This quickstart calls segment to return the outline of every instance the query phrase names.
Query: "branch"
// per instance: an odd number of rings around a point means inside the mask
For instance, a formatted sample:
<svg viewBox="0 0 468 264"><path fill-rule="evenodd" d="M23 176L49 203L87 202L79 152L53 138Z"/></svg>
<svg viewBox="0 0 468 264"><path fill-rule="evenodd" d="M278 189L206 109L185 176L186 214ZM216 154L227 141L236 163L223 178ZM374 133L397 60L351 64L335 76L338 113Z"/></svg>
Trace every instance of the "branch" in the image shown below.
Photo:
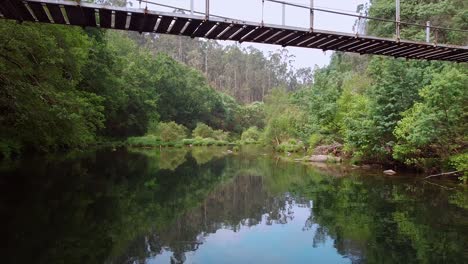
<svg viewBox="0 0 468 264"><path fill-rule="evenodd" d="M448 172L442 173L431 175L428 176L423 179L425 179L433 177L448 175L451 175L461 173L465 171L454 171L452 172Z"/></svg>

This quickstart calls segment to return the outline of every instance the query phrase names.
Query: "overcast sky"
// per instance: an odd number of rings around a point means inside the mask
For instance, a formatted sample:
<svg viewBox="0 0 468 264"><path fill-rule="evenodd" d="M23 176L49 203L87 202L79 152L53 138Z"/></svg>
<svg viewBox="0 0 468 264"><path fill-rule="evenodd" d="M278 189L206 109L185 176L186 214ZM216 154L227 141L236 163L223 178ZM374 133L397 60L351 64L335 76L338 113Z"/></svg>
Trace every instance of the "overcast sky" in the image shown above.
<svg viewBox="0 0 468 264"><path fill-rule="evenodd" d="M262 0L210 0L210 13L212 14L235 18L241 20L257 22L261 22L262 16ZM316 12L314 22L315 28L320 29L352 33L355 18L320 12ZM323 66L329 63L331 51L325 53L321 50L289 47L287 49L296 57L294 65L296 68L303 67L313 67L316 65ZM351 13L355 12L358 5L368 2L368 0L314 0L315 7L337 10ZM309 27L309 14L308 10L295 7L286 6L286 25L302 27ZM264 9L264 23L282 24L282 9L281 4L273 3L266 1ZM150 0L153 2L176 6L181 8L190 9L190 0ZM266 53L282 48L279 46L263 44L243 43L240 46L245 47L251 45ZM195 11L205 12L205 0L194 0ZM287 2L305 5L310 5L310 0L284 0ZM166 11L172 11L172 10L152 5L148 5L148 9ZM232 44L235 42L229 41L219 41L223 44ZM139 7L137 0L133 7ZM145 7L144 2L141 7Z"/></svg>

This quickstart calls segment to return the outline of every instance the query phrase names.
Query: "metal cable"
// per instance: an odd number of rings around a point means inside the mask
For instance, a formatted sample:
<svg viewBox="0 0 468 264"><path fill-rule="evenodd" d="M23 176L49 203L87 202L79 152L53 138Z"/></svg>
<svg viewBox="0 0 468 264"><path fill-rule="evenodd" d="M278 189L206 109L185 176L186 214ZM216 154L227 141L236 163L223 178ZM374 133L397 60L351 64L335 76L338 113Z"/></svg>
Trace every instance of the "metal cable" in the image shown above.
<svg viewBox="0 0 468 264"><path fill-rule="evenodd" d="M419 26L417 27L427 28L428 26L419 24L407 22L400 22L388 19L367 16L348 13L319 8L312 8L309 6L282 1L278 0L264 0L266 1L275 3L288 5L300 8L306 9L335 14L354 17L380 21L394 23L399 23L404 25ZM461 32L468 33L468 30L457 29L441 27L434 26L430 26L428 28L437 29L451 31L456 31Z"/></svg>

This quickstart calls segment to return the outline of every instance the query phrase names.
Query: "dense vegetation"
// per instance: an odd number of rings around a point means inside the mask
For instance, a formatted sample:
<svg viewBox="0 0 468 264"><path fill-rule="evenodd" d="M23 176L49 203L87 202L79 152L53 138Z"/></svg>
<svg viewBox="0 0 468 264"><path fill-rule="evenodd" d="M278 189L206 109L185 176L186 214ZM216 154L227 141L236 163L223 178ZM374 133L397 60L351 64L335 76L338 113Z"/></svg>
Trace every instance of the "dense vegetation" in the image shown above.
<svg viewBox="0 0 468 264"><path fill-rule="evenodd" d="M468 69L466 65L438 62L417 61L337 53L333 55L330 65L321 69L294 69L291 65L292 56L284 49L266 56L254 47L242 48L238 45L224 46L216 42L172 36L165 36L25 23L21 24L1 20L0 29L0 152L3 157L14 156L27 151L49 151L87 146L103 140L129 138L133 145L159 145L195 144L206 145L236 141L243 143L265 142L282 151L297 151L323 144L343 143L345 154L356 162L404 164L432 171L447 170L467 171L468 95ZM467 29L466 0L425 1L404 1L401 8L405 10L402 20L423 24L427 20L442 26ZM375 17L394 17L394 0L374 0L366 12ZM371 22L365 26L369 35L393 37L394 27L390 24ZM438 32L438 41L466 45L466 34L458 32ZM424 28L403 27L402 38L424 40Z"/></svg>
<svg viewBox="0 0 468 264"><path fill-rule="evenodd" d="M14 22L1 20L0 25L1 58L0 63L0 107L1 111L0 152L4 157L14 156L26 151L47 151L83 147L105 138L123 138L151 133L151 129L159 122L175 122L193 130L198 122L202 122L217 130L229 131L239 135L244 129L254 125L263 126L263 104L258 102L241 106L234 98L211 87L201 72L178 62L162 52L154 52L132 36L122 32L25 23L20 25Z"/></svg>
<svg viewBox="0 0 468 264"><path fill-rule="evenodd" d="M335 53L329 66L314 72L314 83L309 87L293 93L278 92L270 94L265 106L267 119L265 134L267 141L280 145L293 139L301 140L309 143L312 147L318 144L343 143L346 154L355 161L387 164L391 163L404 164L431 171L444 170L457 170L466 173L468 161L467 147L468 143L468 70L467 65L441 62L411 61L375 56L362 56L350 54ZM467 28L466 2L451 0L445 1L407 1L402 5L405 12L404 20L422 24L426 20L437 22L447 27L460 28ZM388 0L373 1L368 11L371 16L391 18L394 14L394 1ZM367 34L393 37L394 26L369 22ZM439 33L439 41L455 44L466 44L466 36L459 32ZM424 29L402 28L402 37L422 40L424 36Z"/></svg>

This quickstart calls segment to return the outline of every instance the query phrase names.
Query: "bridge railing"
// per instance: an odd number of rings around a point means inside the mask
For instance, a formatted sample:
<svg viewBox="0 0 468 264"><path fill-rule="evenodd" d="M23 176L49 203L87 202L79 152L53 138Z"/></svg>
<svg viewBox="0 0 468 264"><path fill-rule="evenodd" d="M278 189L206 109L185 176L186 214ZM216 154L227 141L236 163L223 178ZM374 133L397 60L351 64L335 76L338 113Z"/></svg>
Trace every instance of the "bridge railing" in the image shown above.
<svg viewBox="0 0 468 264"><path fill-rule="evenodd" d="M468 30L449 28L433 25L428 21L424 24L401 21L400 16L400 0L395 0L395 18L391 19L375 17L370 16L365 13L354 13L335 10L315 6L315 0L309 0L309 5L287 2L283 0L256 0L261 2L261 21L257 21L263 24L265 16L269 10L265 7L267 3L270 3L281 6L281 24L287 27L286 20L287 14L286 7L291 7L301 9L307 11L308 17L308 24L306 27L311 31L318 30L316 23L318 13L322 13L347 17L354 18L353 33L357 35L367 35L367 28L370 22L389 24L389 27L394 27L394 33L392 37L399 41L403 36L407 40L424 41L436 45L448 35L448 32L458 32L467 36L460 40L461 44L466 45L468 41ZM183 8L159 2L156 0L136 0L136 2L148 4L172 9L203 16L208 20L212 17L231 20L240 20L231 17L218 15L211 12L211 4L216 0L199 0L204 2L204 11L196 11L194 7L194 0L186 0L190 3L190 8ZM408 39L408 35L412 36L417 39ZM411 30L411 34L404 33ZM390 37L388 36L374 36L377 37ZM402 29L406 30L402 34Z"/></svg>

